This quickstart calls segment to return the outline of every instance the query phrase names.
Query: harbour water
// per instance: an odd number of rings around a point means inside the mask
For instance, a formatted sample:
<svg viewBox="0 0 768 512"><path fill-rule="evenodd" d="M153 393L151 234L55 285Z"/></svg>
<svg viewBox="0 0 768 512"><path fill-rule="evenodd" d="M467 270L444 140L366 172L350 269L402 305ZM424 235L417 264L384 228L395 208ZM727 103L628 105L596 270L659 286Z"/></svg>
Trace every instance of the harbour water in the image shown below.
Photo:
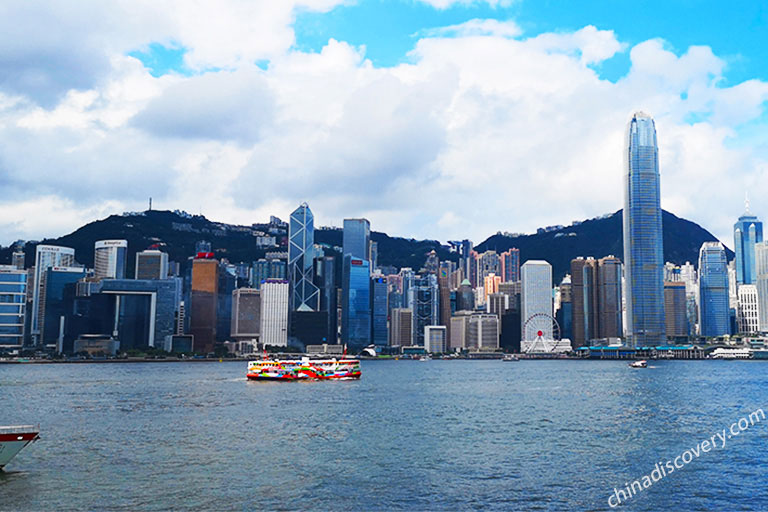
<svg viewBox="0 0 768 512"><path fill-rule="evenodd" d="M360 381L279 383L245 381L245 363L0 365L0 424L40 423L42 439L24 450L0 475L0 511L83 510L609 510L608 500L614 489L651 472L657 462L668 460L761 407L768 413L768 363L739 361L658 361L645 370L630 370L625 362L589 361L397 361L364 361ZM763 421L627 500L621 510L768 510L768 421Z"/></svg>

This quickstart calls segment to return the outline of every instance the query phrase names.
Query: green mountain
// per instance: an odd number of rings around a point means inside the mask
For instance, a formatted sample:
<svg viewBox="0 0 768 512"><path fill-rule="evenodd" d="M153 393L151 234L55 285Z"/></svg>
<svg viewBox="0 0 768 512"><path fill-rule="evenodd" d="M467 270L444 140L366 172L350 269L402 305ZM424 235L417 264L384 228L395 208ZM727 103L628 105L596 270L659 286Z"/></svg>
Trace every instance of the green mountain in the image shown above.
<svg viewBox="0 0 768 512"><path fill-rule="evenodd" d="M255 224L251 226L240 226L214 222L200 216L168 211L148 211L137 213L111 216L105 219L92 222L63 237L45 240L40 243L74 247L77 261L92 268L95 242L104 239L127 239L129 244L128 276L132 276L136 252L154 245L169 253L170 260L180 262L184 271L189 257L194 255L196 241L209 241L217 258L227 258L231 263L250 262L262 257L269 251L287 251L287 235L285 226L276 224ZM498 234L490 237L475 248L479 252L491 249L501 252L513 247L519 248L523 262L529 259L544 259L552 264L556 283L568 272L571 259L578 256L593 256L597 258L612 254L623 258L621 210L613 214L564 227L541 228L536 234L512 236ZM437 240L418 240L395 237L375 231L370 237L378 244L378 265L391 265L397 268L408 267L418 270L422 267L429 252L435 250L441 260L457 260L459 256ZM703 242L717 240L713 235L698 225L664 211L663 216L665 261L681 264L687 261L696 264L699 248ZM342 244L342 230L335 228L315 228L315 241L323 246L328 255L339 255L338 249ZM280 247L269 249L259 248L256 244L256 234L270 232ZM35 244L29 243L25 247L27 266L34 265ZM12 249L4 248L0 250L0 264L10 264ZM729 260L734 254L728 249Z"/></svg>
<svg viewBox="0 0 768 512"><path fill-rule="evenodd" d="M541 229L534 235L507 236L499 234L490 237L475 249L479 252L487 250L505 251L513 246L519 249L521 262L532 259L544 259L553 265L553 278L557 284L569 270L571 259L580 256L592 256L596 258L613 255L623 259L622 209L610 215L588 220L565 227L559 226ZM717 241L716 237L696 223L680 218L664 210L662 217L664 254L664 261L677 264L692 263L697 266L699 249L705 241ZM726 248L728 260L733 259L733 252Z"/></svg>

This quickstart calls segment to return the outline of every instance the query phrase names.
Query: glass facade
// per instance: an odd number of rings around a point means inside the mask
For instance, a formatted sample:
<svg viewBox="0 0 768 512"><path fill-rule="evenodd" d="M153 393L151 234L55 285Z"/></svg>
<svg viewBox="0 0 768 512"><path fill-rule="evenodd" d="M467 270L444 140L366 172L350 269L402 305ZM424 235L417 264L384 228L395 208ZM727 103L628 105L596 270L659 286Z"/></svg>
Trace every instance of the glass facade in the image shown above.
<svg viewBox="0 0 768 512"><path fill-rule="evenodd" d="M11 347L20 348L23 343L26 299L27 271L11 268L0 268L0 347Z"/></svg>
<svg viewBox="0 0 768 512"><path fill-rule="evenodd" d="M41 325L42 343L47 344L58 344L59 337L65 334L61 329L61 317L66 318L72 314L77 282L87 276L84 268L49 268L46 272L43 285L44 295L44 300L41 306L44 321Z"/></svg>
<svg viewBox="0 0 768 512"><path fill-rule="evenodd" d="M763 241L763 235L762 222L758 218L747 211L740 217L734 226L734 243L735 257L736 279L738 284L754 284L756 279L755 252L755 244Z"/></svg>
<svg viewBox="0 0 768 512"><path fill-rule="evenodd" d="M342 284L342 342L349 345L352 350L363 348L371 343L371 309L369 263L366 259L353 258L350 254L344 257Z"/></svg>
<svg viewBox="0 0 768 512"><path fill-rule="evenodd" d="M374 277L371 281L372 322L372 342L378 346L386 346L388 343L388 330L387 326L388 308L388 285L386 277Z"/></svg>
<svg viewBox="0 0 768 512"><path fill-rule="evenodd" d="M431 325L439 325L439 289L436 275L428 274L423 276L414 278L412 285L408 288L408 307L413 311L412 330L412 345L424 346L425 327Z"/></svg>
<svg viewBox="0 0 768 512"><path fill-rule="evenodd" d="M700 322L700 335L708 337L722 336L730 333L729 304L729 296L726 255L723 246L718 242L705 242L700 249L699 260L699 300Z"/></svg>
<svg viewBox="0 0 768 512"><path fill-rule="evenodd" d="M664 281L662 215L660 204L660 183L657 140L654 120L645 113L635 113L629 123L626 134L623 227L624 257L627 295L626 299L627 341L631 346L645 346L658 345L666 339L665 326L663 285Z"/></svg>
<svg viewBox="0 0 768 512"><path fill-rule="evenodd" d="M313 214L306 203L302 203L290 216L289 231L289 278L291 289L290 308L295 311L318 311L320 298L319 290L313 283L314 235Z"/></svg>
<svg viewBox="0 0 768 512"><path fill-rule="evenodd" d="M257 261L253 262L252 271L252 287L255 289L260 289L261 283L269 279L276 279L285 280L287 266L285 260L273 259L260 259Z"/></svg>
<svg viewBox="0 0 768 512"><path fill-rule="evenodd" d="M369 260L370 232L370 222L366 219L344 219L343 228L343 253L345 256L349 254L356 258Z"/></svg>

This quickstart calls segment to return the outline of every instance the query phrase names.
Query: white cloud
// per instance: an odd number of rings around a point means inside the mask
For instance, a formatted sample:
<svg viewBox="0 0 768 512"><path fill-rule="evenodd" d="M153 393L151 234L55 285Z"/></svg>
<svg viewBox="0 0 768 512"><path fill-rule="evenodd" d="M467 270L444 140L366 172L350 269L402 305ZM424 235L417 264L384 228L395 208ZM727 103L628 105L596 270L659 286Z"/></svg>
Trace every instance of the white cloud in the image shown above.
<svg viewBox="0 0 768 512"><path fill-rule="evenodd" d="M421 2L428 4L437 9L447 9L456 6L468 6L482 4L486 4L492 7L507 7L513 4L515 0L417 0Z"/></svg>
<svg viewBox="0 0 768 512"><path fill-rule="evenodd" d="M663 207L704 225L729 242L731 223L741 211L745 189L755 198L768 193L768 148L759 136L765 128L768 84L757 79L726 87L722 78L728 63L706 47L692 47L680 53L669 50L663 41L650 40L626 49L614 32L591 27L524 39L514 22L476 20L425 34L416 42L407 63L379 69L365 58L365 49L332 39L318 54L296 51L291 26L296 6L325 10L339 2L238 2L217 4L215 9L186 2L114 4L118 14L101 12L95 2L89 31L63 10L61 27L30 42L28 51L53 56L79 52L82 63L72 66L88 75L81 81L58 80L62 73L33 59L22 65L4 57L16 50L0 47L0 68L44 76L37 88L15 80L0 83L0 181L5 195L0 204L0 242L60 235L99 215L143 208L150 195L158 208L183 209L223 221L251 224L274 214L284 217L301 201L309 201L319 224L340 224L344 217L368 216L374 228L394 235L448 239L469 236L478 242L498 230L523 231L612 212L622 207L622 138L629 113L642 108L655 116L659 133ZM201 71L191 76L168 74L157 79L126 53L155 41L185 47L188 66ZM628 50L632 64L628 75L615 83L600 79L596 71L604 60ZM252 64L263 57L271 61L266 71ZM199 19L189 13L201 8Z"/></svg>

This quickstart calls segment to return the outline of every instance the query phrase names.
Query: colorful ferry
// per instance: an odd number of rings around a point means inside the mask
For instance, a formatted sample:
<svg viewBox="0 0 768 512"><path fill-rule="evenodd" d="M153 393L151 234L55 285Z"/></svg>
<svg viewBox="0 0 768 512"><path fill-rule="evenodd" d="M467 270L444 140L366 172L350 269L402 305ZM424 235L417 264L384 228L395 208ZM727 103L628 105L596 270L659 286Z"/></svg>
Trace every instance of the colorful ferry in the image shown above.
<svg viewBox="0 0 768 512"><path fill-rule="evenodd" d="M39 428L31 425L24 425L22 426L0 426L0 472L15 456L15 455L30 443L39 439Z"/></svg>
<svg viewBox="0 0 768 512"><path fill-rule="evenodd" d="M311 359L304 357L296 360L280 359L267 359L251 361L248 364L247 379L252 380L276 380L285 381L308 380L342 380L359 379L361 375L360 361L356 359Z"/></svg>

